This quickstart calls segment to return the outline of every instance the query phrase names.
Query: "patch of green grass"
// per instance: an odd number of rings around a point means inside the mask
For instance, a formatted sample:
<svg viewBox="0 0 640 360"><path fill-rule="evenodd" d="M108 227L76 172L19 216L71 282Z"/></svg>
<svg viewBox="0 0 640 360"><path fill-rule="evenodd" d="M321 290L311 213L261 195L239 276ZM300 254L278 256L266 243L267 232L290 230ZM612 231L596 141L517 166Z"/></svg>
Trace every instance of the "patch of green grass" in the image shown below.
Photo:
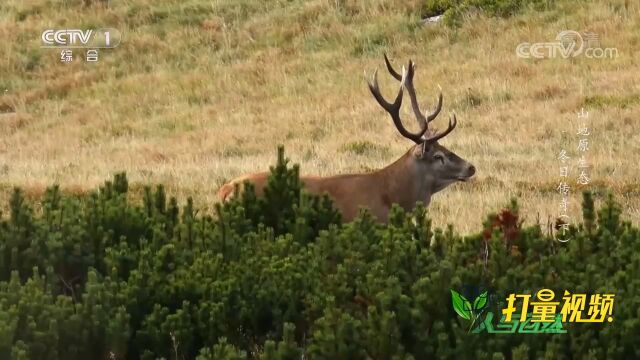
<svg viewBox="0 0 640 360"><path fill-rule="evenodd" d="M506 17L512 16L529 7L539 10L544 10L553 6L556 0L458 0L426 0L422 13L423 17L430 17L443 14L445 15L445 24L455 27L461 25L461 18L467 13L474 11L480 11L489 16Z"/></svg>
<svg viewBox="0 0 640 360"><path fill-rule="evenodd" d="M40 66L40 61L42 57L42 52L35 49L27 49L24 53L20 55L20 59L22 64L22 68L27 72L37 70Z"/></svg>
<svg viewBox="0 0 640 360"><path fill-rule="evenodd" d="M473 88L468 88L465 92L461 100L458 102L460 107L466 108L466 109L470 108L474 108L479 106L487 100L487 96L479 91Z"/></svg>
<svg viewBox="0 0 640 360"><path fill-rule="evenodd" d="M41 8L36 5L32 5L34 6L29 6L24 8L17 11L15 17L17 21L22 22L26 20L31 16L33 16L37 15L41 13Z"/></svg>
<svg viewBox="0 0 640 360"><path fill-rule="evenodd" d="M252 152L247 149L246 147L236 146L231 146L224 148L222 151L222 157L227 158L240 158L251 154Z"/></svg>
<svg viewBox="0 0 640 360"><path fill-rule="evenodd" d="M340 150L343 152L350 153L355 155L359 155L366 156L364 155L383 154L387 154L389 150L385 147L378 145L366 140L362 141L351 142L342 146Z"/></svg>
<svg viewBox="0 0 640 360"><path fill-rule="evenodd" d="M151 11L150 19L149 19L152 23L156 24L157 23L161 23L170 16L170 12L167 9L163 8L156 8Z"/></svg>
<svg viewBox="0 0 640 360"><path fill-rule="evenodd" d="M632 107L640 104L640 94L628 94L630 95L612 96L597 95L585 97L583 102L585 107L599 108L612 107L616 107L624 109Z"/></svg>
<svg viewBox="0 0 640 360"><path fill-rule="evenodd" d="M180 6L177 20L179 24L189 26L200 26L204 20L206 20L214 12L214 8L211 4L198 2L194 3L192 2Z"/></svg>
<svg viewBox="0 0 640 360"><path fill-rule="evenodd" d="M351 54L354 56L376 56L385 48L389 45L390 41L389 37L383 28L377 24L366 29L355 39L355 43L352 49Z"/></svg>
<svg viewBox="0 0 640 360"><path fill-rule="evenodd" d="M265 3L249 0L239 0L235 1L229 1L215 2L213 9L215 13L225 19L225 21L233 23L238 23L249 18L255 13L264 12Z"/></svg>
<svg viewBox="0 0 640 360"><path fill-rule="evenodd" d="M512 92L508 89L497 90L493 95L493 101L499 103L505 103L510 101L513 100L513 96Z"/></svg>
<svg viewBox="0 0 640 360"><path fill-rule="evenodd" d="M114 138L125 137L131 137L136 135L134 130L131 125L124 123L122 124L117 124L110 127L109 131L109 135Z"/></svg>
<svg viewBox="0 0 640 360"><path fill-rule="evenodd" d="M178 121L175 119L167 119L160 121L158 125L160 129L164 131L168 134L179 132L187 132L195 130L195 126L193 124L183 121Z"/></svg>

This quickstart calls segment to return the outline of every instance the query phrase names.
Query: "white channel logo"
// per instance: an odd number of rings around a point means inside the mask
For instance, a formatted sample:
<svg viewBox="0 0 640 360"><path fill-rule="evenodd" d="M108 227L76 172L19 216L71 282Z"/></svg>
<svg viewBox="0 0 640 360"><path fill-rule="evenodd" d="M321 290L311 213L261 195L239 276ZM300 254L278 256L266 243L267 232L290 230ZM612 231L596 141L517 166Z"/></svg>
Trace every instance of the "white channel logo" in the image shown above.
<svg viewBox="0 0 640 360"><path fill-rule="evenodd" d="M120 44L122 37L121 33L117 29L111 28L103 28L95 30L91 29L86 30L74 29L48 29L43 31L41 35L42 47L52 48L53 47L78 48L115 48Z"/></svg>

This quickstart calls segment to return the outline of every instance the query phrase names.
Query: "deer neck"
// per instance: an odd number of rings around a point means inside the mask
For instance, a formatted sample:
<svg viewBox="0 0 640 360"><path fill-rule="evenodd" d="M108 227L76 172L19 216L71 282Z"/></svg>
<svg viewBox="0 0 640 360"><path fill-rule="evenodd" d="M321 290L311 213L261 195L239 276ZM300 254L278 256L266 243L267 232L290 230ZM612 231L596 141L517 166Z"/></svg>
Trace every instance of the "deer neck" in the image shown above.
<svg viewBox="0 0 640 360"><path fill-rule="evenodd" d="M411 149L400 158L393 163L384 168L379 170L377 174L382 180L381 187L383 191L382 197L385 204L389 207L394 203L399 204L405 211L409 211L413 209L417 201L421 201L425 206L429 206L434 185L432 181L429 181L430 177L420 174L416 166Z"/></svg>

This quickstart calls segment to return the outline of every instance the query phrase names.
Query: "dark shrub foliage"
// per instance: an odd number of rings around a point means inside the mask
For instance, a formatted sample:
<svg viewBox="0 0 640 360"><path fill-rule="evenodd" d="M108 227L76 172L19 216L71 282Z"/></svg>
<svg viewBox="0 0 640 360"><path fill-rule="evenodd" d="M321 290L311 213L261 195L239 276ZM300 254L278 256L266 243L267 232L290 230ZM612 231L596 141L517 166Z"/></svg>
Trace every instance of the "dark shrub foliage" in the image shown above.
<svg viewBox="0 0 640 360"><path fill-rule="evenodd" d="M549 8L555 4L555 0L426 0L422 13L423 17L429 17L443 14L447 25L452 26L459 26L463 14L475 11L480 11L489 16L506 17L512 16L524 9L530 7L537 10L541 10Z"/></svg>
<svg viewBox="0 0 640 360"><path fill-rule="evenodd" d="M298 178L298 167L288 168L281 149L264 199L258 199L250 190L233 202L217 207L214 215L198 215L190 198L181 210L175 198L167 199L163 187L147 188L141 204L127 200L127 178L121 173L94 193L80 199L62 195L56 186L48 190L43 200L43 211L36 214L17 189L12 197L8 216L0 218L0 359L246 359L344 359L519 358L578 359L587 358L629 359L640 357L640 236L638 228L620 220L620 208L610 197L597 212L590 194L584 194L584 225L571 226L572 240L563 244L542 233L539 226L522 227L516 203L497 215L488 215L484 231L463 239L450 229L433 229L422 206L407 214L395 207L388 225L378 225L366 211L351 224L342 225L328 198L306 195ZM472 284L498 293L535 291L542 288L588 293L615 293L614 322L602 324L567 324L568 334L506 335L467 333L468 323L457 317L451 305L450 289Z"/></svg>

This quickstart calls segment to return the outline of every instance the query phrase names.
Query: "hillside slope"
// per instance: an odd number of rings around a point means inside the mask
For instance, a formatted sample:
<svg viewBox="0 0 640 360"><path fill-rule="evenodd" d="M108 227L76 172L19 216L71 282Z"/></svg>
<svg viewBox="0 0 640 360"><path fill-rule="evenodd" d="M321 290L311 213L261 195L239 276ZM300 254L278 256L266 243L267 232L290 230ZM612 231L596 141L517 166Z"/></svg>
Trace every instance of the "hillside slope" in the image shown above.
<svg viewBox="0 0 640 360"><path fill-rule="evenodd" d="M117 171L125 170L133 183L165 183L170 194L199 196L210 207L221 182L245 172L262 171L275 161L276 144L284 144L290 157L308 174L335 174L379 168L400 157L411 144L399 135L390 120L369 94L362 72L379 68L382 92L390 97L398 84L383 72L382 52L387 52L397 65L413 58L418 65L415 83L423 106L433 108L440 86L444 97L444 110L436 124L444 128L449 111L455 111L460 125L442 144L477 165L476 180L449 188L434 197L429 211L436 225L451 223L463 231L477 230L482 219L476 214L497 208L517 194L525 214L538 214L543 221L558 214L559 151L566 148L575 158L580 108L589 110L590 144L587 157L590 164L591 189L612 188L632 221L640 222L640 186L637 181L640 156L640 73L635 59L640 49L640 7L621 0L576 2L562 1L544 12L528 9L508 19L486 17L480 13L464 18L459 28L420 25L421 1L376 0L360 6L351 1L273 1L266 3L254 0L186 1L112 1L110 6L73 1L8 1L0 6L0 189L5 197L13 186L22 186L31 195L40 195L51 182L59 182L65 191L80 192L93 188ZM122 30L125 39L117 49L101 51L99 63L61 63L59 51L40 48L40 33L47 28L97 28L109 26ZM568 29L598 34L601 46L618 49L616 58L522 59L514 51L520 42L552 42L560 31ZM569 212L577 216L579 195L573 168ZM415 129L408 105L403 118Z"/></svg>

